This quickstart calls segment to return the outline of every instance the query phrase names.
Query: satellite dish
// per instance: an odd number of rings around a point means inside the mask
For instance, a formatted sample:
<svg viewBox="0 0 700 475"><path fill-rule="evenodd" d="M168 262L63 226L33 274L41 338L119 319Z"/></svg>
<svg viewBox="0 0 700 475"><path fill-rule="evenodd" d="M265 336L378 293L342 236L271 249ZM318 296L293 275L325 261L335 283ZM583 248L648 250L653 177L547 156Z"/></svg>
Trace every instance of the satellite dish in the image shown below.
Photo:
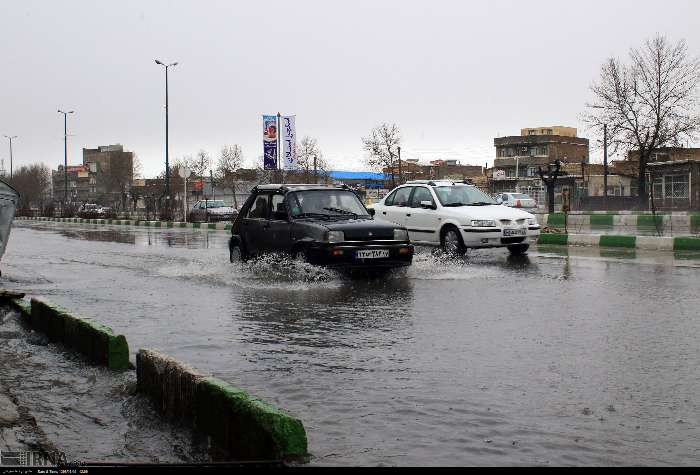
<svg viewBox="0 0 700 475"><path fill-rule="evenodd" d="M179 168L179 174L182 179L189 177L190 173L190 169L186 167L183 167Z"/></svg>

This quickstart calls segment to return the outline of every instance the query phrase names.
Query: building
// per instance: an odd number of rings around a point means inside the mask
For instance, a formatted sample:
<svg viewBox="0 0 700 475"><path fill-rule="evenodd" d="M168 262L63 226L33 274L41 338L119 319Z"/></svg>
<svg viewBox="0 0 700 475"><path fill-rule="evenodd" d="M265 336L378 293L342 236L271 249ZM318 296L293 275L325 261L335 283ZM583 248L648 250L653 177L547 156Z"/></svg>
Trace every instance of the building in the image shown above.
<svg viewBox="0 0 700 475"><path fill-rule="evenodd" d="M405 183L406 181L422 179L423 180L437 180L442 179L461 180L479 177L484 175L485 170L482 166L468 165L464 165L458 160L434 160L426 164L422 164L416 159L401 161L401 166L396 165L392 168L384 168L382 173L386 176L390 186L392 170L396 184Z"/></svg>
<svg viewBox="0 0 700 475"><path fill-rule="evenodd" d="M65 191L65 179L67 174L68 188L68 201L75 203L93 202L96 196L97 184L97 164L87 165L70 165L65 169L63 165L59 165L57 170L52 170L52 177L53 199L60 202L64 201Z"/></svg>
<svg viewBox="0 0 700 475"><path fill-rule="evenodd" d="M96 169L96 180L93 193L95 201L123 208L133 179L133 152L125 151L123 146L119 144L100 146L95 149L83 148L83 166L92 167Z"/></svg>
<svg viewBox="0 0 700 475"><path fill-rule="evenodd" d="M539 176L538 169L559 160L563 163L563 169L567 175L582 177L581 164L585 168L589 163L589 139L577 137L577 129L563 126L553 126L549 127L523 128L519 136L510 136L495 138L496 157L489 175L489 189L490 193L513 192L527 193L541 203L545 202L545 188ZM561 184L555 191L558 196L561 192ZM569 183L572 179L561 180ZM573 168L566 171L567 165Z"/></svg>
<svg viewBox="0 0 700 475"><path fill-rule="evenodd" d="M674 160L663 162L653 162L647 164L647 171L648 181L652 194L654 208L661 210L695 210L700 209L700 160Z"/></svg>

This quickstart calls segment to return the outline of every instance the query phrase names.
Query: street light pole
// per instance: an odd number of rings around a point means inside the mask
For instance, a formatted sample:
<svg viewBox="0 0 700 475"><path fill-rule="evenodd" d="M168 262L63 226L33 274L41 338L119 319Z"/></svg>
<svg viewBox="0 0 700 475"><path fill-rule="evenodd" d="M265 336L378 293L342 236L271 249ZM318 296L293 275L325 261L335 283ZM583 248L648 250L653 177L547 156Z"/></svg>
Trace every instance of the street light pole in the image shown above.
<svg viewBox="0 0 700 475"><path fill-rule="evenodd" d="M12 179L13 175L13 155L12 140L18 138L18 136L11 136L5 135L4 137L9 139L10 157L10 179Z"/></svg>
<svg viewBox="0 0 700 475"><path fill-rule="evenodd" d="M165 192L168 203L168 209L170 212L171 206L170 198L169 161L169 105L168 82L168 68L172 66L177 66L177 62L166 64L155 58L155 63L164 67L165 69L165 88L166 102L165 106L166 116L166 122L165 147L166 151L165 186Z"/></svg>
<svg viewBox="0 0 700 475"><path fill-rule="evenodd" d="M65 207L68 202L68 188L67 159L67 114L73 114L74 112L73 110L66 112L59 109L58 112L64 115L64 214L65 212Z"/></svg>

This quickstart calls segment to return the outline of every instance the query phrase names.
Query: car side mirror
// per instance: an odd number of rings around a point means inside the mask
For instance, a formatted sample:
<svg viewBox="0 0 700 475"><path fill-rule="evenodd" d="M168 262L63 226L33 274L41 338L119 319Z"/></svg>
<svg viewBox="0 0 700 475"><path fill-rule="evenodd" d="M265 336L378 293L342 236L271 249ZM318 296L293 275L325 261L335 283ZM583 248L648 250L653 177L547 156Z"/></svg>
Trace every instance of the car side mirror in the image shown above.
<svg viewBox="0 0 700 475"><path fill-rule="evenodd" d="M420 204L422 208L427 209L431 209L433 210L437 209L436 205L434 204L430 201L421 201Z"/></svg>
<svg viewBox="0 0 700 475"><path fill-rule="evenodd" d="M377 211L373 208L368 208L369 215L371 216L375 216L376 212Z"/></svg>

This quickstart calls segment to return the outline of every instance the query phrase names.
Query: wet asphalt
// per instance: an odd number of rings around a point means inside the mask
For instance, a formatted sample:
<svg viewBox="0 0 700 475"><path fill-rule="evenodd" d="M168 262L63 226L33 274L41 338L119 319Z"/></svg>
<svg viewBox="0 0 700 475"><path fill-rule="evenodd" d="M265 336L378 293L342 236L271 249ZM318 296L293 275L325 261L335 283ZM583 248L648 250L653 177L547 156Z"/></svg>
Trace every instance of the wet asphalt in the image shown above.
<svg viewBox="0 0 700 475"><path fill-rule="evenodd" d="M74 224L16 223L2 265L2 286L25 291L107 324L128 337L132 353L143 347L158 349L203 370L208 371L303 419L308 434L313 465L697 465L700 461L700 321L698 317L700 260L695 254L547 247L533 248L526 258L513 259L503 250L476 251L461 259L449 259L428 249L419 249L413 267L382 278L349 278L324 269L292 263L279 255L242 265L228 264L226 232L191 230L157 230ZM77 439L64 449L83 454L90 452ZM110 437L107 431L94 427L95 437Z"/></svg>

